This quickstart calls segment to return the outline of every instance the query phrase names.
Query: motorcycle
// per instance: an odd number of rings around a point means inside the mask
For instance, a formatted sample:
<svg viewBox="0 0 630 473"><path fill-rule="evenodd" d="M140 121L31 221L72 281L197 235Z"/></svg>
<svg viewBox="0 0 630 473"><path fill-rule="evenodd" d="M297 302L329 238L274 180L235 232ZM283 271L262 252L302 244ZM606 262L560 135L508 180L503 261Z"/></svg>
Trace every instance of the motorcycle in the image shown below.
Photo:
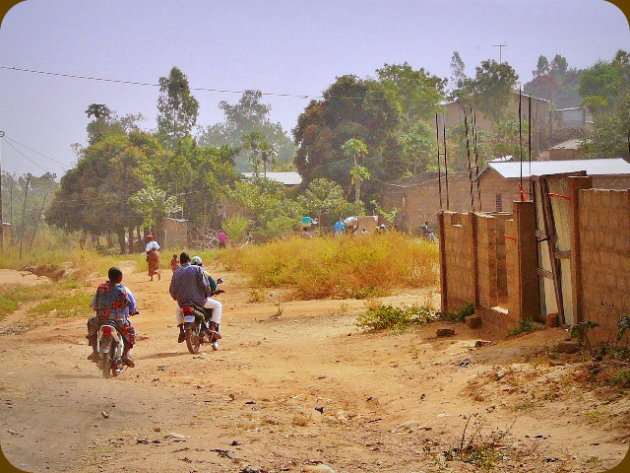
<svg viewBox="0 0 630 473"><path fill-rule="evenodd" d="M206 321L210 321L212 314L212 309L206 309L190 302L180 308L184 319L184 331L186 344L188 349L191 354L199 353L200 348L202 344L211 344L214 351L217 348L212 344L217 340L213 337L207 337L205 332L207 328ZM226 291L219 289L212 294L217 295ZM216 284L221 284L225 281L219 277Z"/></svg>
<svg viewBox="0 0 630 473"><path fill-rule="evenodd" d="M104 377L106 378L118 376L126 371L127 365L123 363L122 358L124 348L123 337L114 323L104 323L99 328L96 341L97 353L99 354L98 363Z"/></svg>

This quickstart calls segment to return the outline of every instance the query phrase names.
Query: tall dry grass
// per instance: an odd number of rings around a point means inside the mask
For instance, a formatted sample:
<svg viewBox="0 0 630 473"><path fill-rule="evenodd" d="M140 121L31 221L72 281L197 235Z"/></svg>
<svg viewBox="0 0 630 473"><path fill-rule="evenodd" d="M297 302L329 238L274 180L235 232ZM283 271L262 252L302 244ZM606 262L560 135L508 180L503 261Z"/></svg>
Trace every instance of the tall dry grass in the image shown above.
<svg viewBox="0 0 630 473"><path fill-rule="evenodd" d="M286 240L280 240L261 245L250 245L240 248L232 248L218 254L220 261L230 270L238 270L249 276L251 285L255 287L294 287L296 298L311 299L334 297L365 297L386 295L396 287L423 287L437 284L439 274L437 245L394 232L382 235L369 235L315 238L310 240L297 237Z"/></svg>

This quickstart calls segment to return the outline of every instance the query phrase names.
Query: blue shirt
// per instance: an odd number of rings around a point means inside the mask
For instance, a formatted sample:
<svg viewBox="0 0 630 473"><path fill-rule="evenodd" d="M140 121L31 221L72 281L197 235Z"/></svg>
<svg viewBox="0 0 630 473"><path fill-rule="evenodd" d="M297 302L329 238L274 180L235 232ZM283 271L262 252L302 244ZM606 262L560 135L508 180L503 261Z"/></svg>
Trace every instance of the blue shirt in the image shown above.
<svg viewBox="0 0 630 473"><path fill-rule="evenodd" d="M340 220L336 222L334 226L334 231L336 234L339 233L343 232L345 225L343 221Z"/></svg>
<svg viewBox="0 0 630 473"><path fill-rule="evenodd" d="M194 303L199 305L203 305L207 297L212 296L212 290L209 282L202 268L185 262L173 275L169 288L169 292L173 299L177 301L180 307L186 303Z"/></svg>

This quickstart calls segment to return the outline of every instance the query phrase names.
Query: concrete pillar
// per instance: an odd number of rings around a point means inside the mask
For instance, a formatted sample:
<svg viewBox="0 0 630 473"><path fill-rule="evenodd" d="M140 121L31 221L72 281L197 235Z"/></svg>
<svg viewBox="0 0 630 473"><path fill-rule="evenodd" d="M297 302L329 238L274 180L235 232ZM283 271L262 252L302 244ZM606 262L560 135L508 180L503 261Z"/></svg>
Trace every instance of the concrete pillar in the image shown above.
<svg viewBox="0 0 630 473"><path fill-rule="evenodd" d="M593 187L592 176L570 176L568 179L568 195L570 199L569 227L571 246L571 277L573 305L575 321L580 322L584 321L583 306L582 269L580 246L579 228L580 224L579 219L579 191L583 189L588 189Z"/></svg>

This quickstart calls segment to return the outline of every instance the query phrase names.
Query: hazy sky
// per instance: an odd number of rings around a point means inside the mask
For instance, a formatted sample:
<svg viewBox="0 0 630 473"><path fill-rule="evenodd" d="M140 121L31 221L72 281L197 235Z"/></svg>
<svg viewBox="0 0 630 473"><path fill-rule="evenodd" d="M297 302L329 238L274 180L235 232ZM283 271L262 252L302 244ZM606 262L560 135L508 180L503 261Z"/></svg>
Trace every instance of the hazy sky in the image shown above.
<svg viewBox="0 0 630 473"><path fill-rule="evenodd" d="M292 0L138 0L112 1L28 0L10 9L0 27L0 65L77 75L155 83L176 64L188 77L191 87L238 90L256 88L266 92L319 96L339 75L352 74L365 78L385 63L409 63L443 77L449 77L452 51L458 50L470 75L483 59L499 57L495 44L506 43L502 56L515 68L523 83L529 81L539 55L563 54L571 67L586 68L599 59L610 60L618 49L630 50L630 29L623 13L610 3L598 0L321 0L308 2ZM3 169L16 173L31 172L40 176L46 169L63 175L63 167L72 167L76 158L70 147L73 142L85 144L87 118L84 112L90 103L104 103L120 114L141 112L146 118L143 128L154 129L159 88L71 79L0 69L0 129L9 137L33 150L0 139ZM265 96L264 101L272 106L271 118L290 130L309 101L302 98ZM200 104L199 125L210 125L224 120L217 105L222 99L234 104L241 94L202 92L193 92ZM13 144L36 165L7 145Z"/></svg>

